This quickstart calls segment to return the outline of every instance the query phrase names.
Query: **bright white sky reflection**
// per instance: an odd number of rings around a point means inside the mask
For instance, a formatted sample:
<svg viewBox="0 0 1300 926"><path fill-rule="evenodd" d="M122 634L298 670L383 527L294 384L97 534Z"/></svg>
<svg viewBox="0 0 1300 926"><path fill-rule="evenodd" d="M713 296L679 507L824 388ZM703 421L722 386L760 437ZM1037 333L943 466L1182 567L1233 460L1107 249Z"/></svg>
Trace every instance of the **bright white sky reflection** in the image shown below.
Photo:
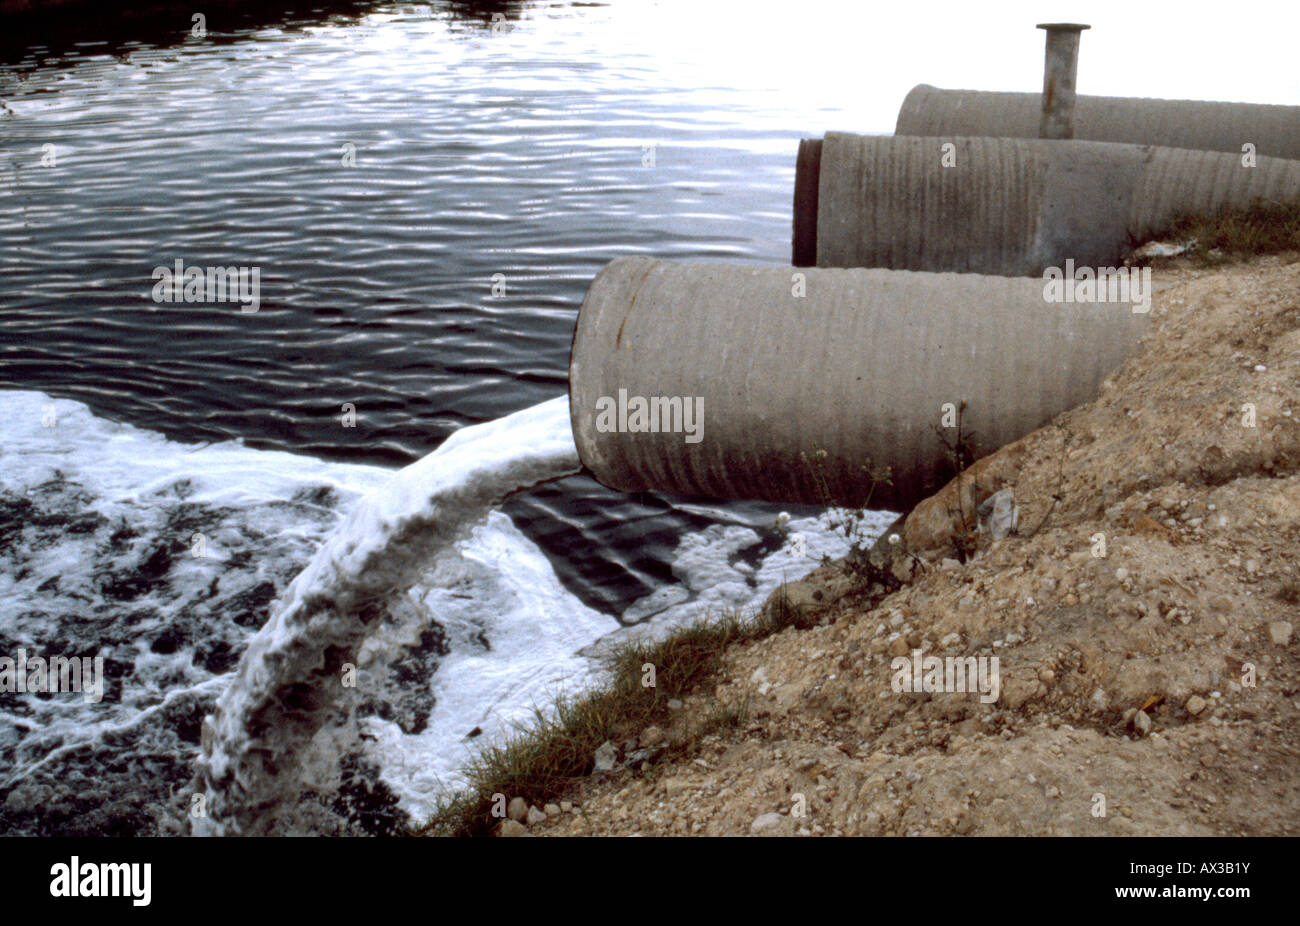
<svg viewBox="0 0 1300 926"><path fill-rule="evenodd" d="M830 129L892 133L898 109L907 91L918 82L951 88L1040 91L1042 78L1044 33L1034 27L1039 22L1084 22L1093 27L1083 34L1077 90L1084 94L1300 104L1300 4L1295 0L1225 4L1194 0L1177 4L1088 0L1084 2L996 2L795 0L740 2L713 0L612 0L610 9L582 9L580 17L601 20L599 56L644 56L697 87L770 87L790 114L805 114L797 128L810 135Z"/></svg>

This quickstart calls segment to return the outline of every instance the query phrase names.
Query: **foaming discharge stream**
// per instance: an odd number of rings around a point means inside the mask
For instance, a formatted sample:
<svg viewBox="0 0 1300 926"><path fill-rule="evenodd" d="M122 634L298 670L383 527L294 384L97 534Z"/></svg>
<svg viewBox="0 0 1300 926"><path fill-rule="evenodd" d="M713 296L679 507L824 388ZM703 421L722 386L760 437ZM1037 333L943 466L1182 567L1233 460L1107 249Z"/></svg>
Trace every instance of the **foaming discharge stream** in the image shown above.
<svg viewBox="0 0 1300 926"><path fill-rule="evenodd" d="M276 805L300 788L298 769L312 739L343 692L343 665L356 661L356 653L391 598L412 585L449 548L512 493L578 472L581 466L571 430L568 396L562 396L504 417L457 431L432 453L397 473L388 484L364 497L283 594L267 624L252 638L230 684L202 725L202 748L196 763L195 792L205 794L205 815L190 817L194 835L254 834L269 831Z"/></svg>

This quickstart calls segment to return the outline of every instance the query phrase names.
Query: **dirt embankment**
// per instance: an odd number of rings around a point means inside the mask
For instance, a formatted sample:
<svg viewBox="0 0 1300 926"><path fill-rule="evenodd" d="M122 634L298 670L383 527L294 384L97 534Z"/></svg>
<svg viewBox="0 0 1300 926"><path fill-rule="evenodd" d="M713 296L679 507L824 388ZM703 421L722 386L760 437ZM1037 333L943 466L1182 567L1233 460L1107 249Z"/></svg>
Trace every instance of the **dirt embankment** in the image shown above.
<svg viewBox="0 0 1300 926"><path fill-rule="evenodd" d="M902 586L888 594L854 589L834 565L790 587L790 599L817 612L818 624L731 648L717 690L685 701L680 722L717 704L749 702L745 724L704 738L698 751L674 762L588 777L569 795L579 810L535 822L532 833L561 834L1286 834L1300 830L1300 684L1293 629L1300 614L1300 255L1290 254L1223 269L1157 269L1152 325L1139 350L1105 383L1098 398L980 462L911 513L889 553ZM947 668L930 676L932 690L900 691L900 664L932 656L997 670L972 691L948 691ZM1019 509L1017 531L998 541L968 531L970 511L1000 489L1010 489Z"/></svg>

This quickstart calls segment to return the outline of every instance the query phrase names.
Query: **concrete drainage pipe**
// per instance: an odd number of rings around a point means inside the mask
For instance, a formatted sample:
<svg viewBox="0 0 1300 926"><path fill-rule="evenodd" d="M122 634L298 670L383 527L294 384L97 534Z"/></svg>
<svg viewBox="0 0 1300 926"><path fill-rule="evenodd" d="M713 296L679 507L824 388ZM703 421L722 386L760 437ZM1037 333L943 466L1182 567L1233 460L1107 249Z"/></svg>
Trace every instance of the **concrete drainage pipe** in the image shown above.
<svg viewBox="0 0 1300 926"><path fill-rule="evenodd" d="M795 266L860 267L1005 275L1037 275L1070 259L1083 266L1114 266L1134 244L1158 233L1181 214L1213 212L1224 206L1246 206L1259 197L1278 201L1300 197L1300 161L1261 157L1249 168L1234 154L1095 142L976 137L864 136L831 132L821 141L803 141L798 157L794 201L794 262Z"/></svg>
<svg viewBox="0 0 1300 926"><path fill-rule="evenodd" d="M949 450L963 438L975 459L1049 422L1054 416L1094 396L1102 379L1122 362L1144 330L1148 315L1133 311L1148 294L1132 292L1124 302L1048 302L1043 280L972 275L683 263L624 257L609 264L591 283L577 321L570 362L570 394L573 431L583 464L603 485L626 492L653 490L685 495L860 506L870 485L862 467L891 469L891 482L875 486L872 507L901 509L931 494L951 476Z"/></svg>
<svg viewBox="0 0 1300 926"><path fill-rule="evenodd" d="M1300 107L1276 105L1114 97L1076 96L1074 106L1074 140L1162 146L1195 150L1243 153L1243 145L1252 145L1256 155L1300 160ZM1041 94L941 89L921 83L909 92L900 110L894 134L918 136L988 136L1039 138L1042 103Z"/></svg>

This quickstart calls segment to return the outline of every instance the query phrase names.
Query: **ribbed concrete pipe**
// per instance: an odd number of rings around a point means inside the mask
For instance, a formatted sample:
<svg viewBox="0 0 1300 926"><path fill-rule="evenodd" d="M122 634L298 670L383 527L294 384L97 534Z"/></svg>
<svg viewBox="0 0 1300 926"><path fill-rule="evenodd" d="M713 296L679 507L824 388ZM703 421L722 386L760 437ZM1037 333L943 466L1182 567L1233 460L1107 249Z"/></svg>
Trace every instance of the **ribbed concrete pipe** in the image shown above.
<svg viewBox="0 0 1300 926"><path fill-rule="evenodd" d="M1076 96L1074 112L1074 140L1151 145L1197 150L1242 153L1243 144L1253 144L1257 155L1300 160L1300 107L1262 104L1090 96ZM921 83L909 92L900 109L895 134L921 136L974 136L1039 138L1042 107L1041 94L941 89Z"/></svg>
<svg viewBox="0 0 1300 926"><path fill-rule="evenodd" d="M868 484L861 467L890 467L892 483L876 487L871 506L902 509L931 494L951 475L945 441L955 446L959 432L943 416L966 403L960 427L976 457L987 454L1094 396L1103 377L1118 366L1139 338L1149 315L1133 313L1132 304L1048 303L1041 280L971 275L683 263L624 257L609 264L591 283L578 318L569 367L572 428L583 465L605 486L627 492L654 490L684 495L824 504L829 496L844 505L862 505ZM686 420L662 416L659 431L630 430L650 423L609 415L612 407L633 411L637 399L688 399L702 413L695 441ZM815 471L801 456L825 449L826 457ZM794 296L801 273L806 296Z"/></svg>
<svg viewBox="0 0 1300 926"><path fill-rule="evenodd" d="M1115 266L1135 243L1159 233L1180 215L1246 205L1256 198L1278 200L1300 198L1300 161L1259 157L1254 167L1243 166L1241 155L1110 143L1007 138L880 136L828 133L821 142L803 142L797 163L794 206L793 263L797 266L847 267L1035 276L1072 258L1079 265Z"/></svg>

